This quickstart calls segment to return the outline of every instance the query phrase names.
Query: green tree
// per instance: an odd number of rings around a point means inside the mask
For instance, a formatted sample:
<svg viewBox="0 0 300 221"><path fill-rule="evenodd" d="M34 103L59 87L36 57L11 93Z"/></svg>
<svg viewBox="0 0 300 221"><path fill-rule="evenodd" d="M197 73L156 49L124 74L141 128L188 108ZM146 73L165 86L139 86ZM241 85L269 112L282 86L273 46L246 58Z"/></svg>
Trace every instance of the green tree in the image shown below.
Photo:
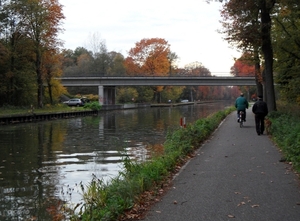
<svg viewBox="0 0 300 221"><path fill-rule="evenodd" d="M108 76L125 76L126 72L126 70L124 64L124 56L120 53L118 53L113 51L108 53L109 61L109 67L107 73Z"/></svg>
<svg viewBox="0 0 300 221"><path fill-rule="evenodd" d="M0 73L1 77L1 85L2 91L0 91L1 95L1 104L22 105L35 104L36 102L36 91L37 90L36 83L35 71L32 64L34 62L35 58L33 51L34 45L31 39L27 37L26 31L23 26L23 21L25 20L22 13L21 6L25 1L2 1L0 7L0 24L1 26L0 33L2 57L1 60L5 59L5 66L2 66Z"/></svg>
<svg viewBox="0 0 300 221"><path fill-rule="evenodd" d="M282 0L278 5L276 12L277 17L274 17L273 35L274 43L275 61L274 65L276 73L275 80L279 87L280 91L281 98L289 102L296 103L300 104L300 92L299 88L300 80L299 70L300 64L300 38L299 34L300 30L300 5L299 1L293 0Z"/></svg>
<svg viewBox="0 0 300 221"><path fill-rule="evenodd" d="M105 40L101 39L99 34L98 33L94 33L94 34L90 36L90 46L92 53L93 58L94 60L91 67L91 73L88 75L103 76L107 75L109 67L109 61L110 61L107 48L106 45Z"/></svg>
<svg viewBox="0 0 300 221"><path fill-rule="evenodd" d="M136 89L132 87L120 87L122 88L118 88L117 93L117 99L119 103L130 103L135 102L138 97L138 93Z"/></svg>
<svg viewBox="0 0 300 221"><path fill-rule="evenodd" d="M177 54L175 52L171 52L171 50L167 56L169 64L169 75L172 76L173 74L173 70L177 68L176 66L176 62L179 58Z"/></svg>

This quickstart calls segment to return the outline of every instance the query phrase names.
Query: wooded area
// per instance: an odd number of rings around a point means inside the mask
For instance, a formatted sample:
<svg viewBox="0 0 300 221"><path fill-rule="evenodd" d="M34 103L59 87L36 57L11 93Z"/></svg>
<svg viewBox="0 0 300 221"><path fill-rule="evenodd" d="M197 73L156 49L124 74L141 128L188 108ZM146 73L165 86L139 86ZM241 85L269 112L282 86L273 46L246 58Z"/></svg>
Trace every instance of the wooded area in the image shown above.
<svg viewBox="0 0 300 221"><path fill-rule="evenodd" d="M0 105L25 106L33 105L40 108L46 105L53 105L60 102L61 95L65 94L72 96L79 94L97 94L97 88L64 88L54 77L63 76L212 76L211 72L200 62L195 62L188 64L183 68L178 68L176 64L180 56L171 50L171 46L165 38L143 38L133 46L126 57L120 53L108 50L104 41L94 34L91 40L91 50L78 46L75 50L63 49L63 45L57 37L59 32L63 31L63 22L65 18L62 12L62 6L58 0L0 0ZM241 90L252 98L262 93L271 111L276 109L276 96L289 102L300 104L300 96L298 84L300 80L299 73L300 44L299 23L299 9L300 3L296 0L231 0L223 3L220 36L242 52L242 56L232 64L231 74L235 76L256 76L257 87L221 87L201 86L175 87L167 86L119 87L117 93L118 102L159 102L178 101L182 99L195 100L226 99L235 99ZM277 84L276 89L273 83Z"/></svg>
<svg viewBox="0 0 300 221"><path fill-rule="evenodd" d="M276 110L275 90L274 81L278 86L278 91L280 98L289 102L300 103L300 99L299 92L294 83L299 82L299 45L300 41L299 28L299 8L300 4L298 0L246 0L242 1L236 0L230 0L225 3L222 12L221 10L223 28L220 32L226 35L225 39L240 50L247 54L255 68L255 72L257 81L257 90L259 94L264 94L264 99L267 101L270 111Z"/></svg>

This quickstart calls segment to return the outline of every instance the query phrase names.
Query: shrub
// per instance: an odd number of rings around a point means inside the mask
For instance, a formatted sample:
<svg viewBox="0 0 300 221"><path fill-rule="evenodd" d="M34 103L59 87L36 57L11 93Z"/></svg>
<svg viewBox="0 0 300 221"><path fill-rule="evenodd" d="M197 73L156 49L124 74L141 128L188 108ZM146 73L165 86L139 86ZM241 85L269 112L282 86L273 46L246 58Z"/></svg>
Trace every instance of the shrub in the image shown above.
<svg viewBox="0 0 300 221"><path fill-rule="evenodd" d="M276 112L272 112L267 116L272 123L271 124L270 132L274 141L279 147L282 151L286 160L292 163L296 171L300 172L300 122L299 117L293 114L288 113L280 111Z"/></svg>
<svg viewBox="0 0 300 221"><path fill-rule="evenodd" d="M90 109L94 111L99 111L101 108L102 106L98 103L100 102L88 102L90 103L86 103L84 106L84 108L86 108Z"/></svg>

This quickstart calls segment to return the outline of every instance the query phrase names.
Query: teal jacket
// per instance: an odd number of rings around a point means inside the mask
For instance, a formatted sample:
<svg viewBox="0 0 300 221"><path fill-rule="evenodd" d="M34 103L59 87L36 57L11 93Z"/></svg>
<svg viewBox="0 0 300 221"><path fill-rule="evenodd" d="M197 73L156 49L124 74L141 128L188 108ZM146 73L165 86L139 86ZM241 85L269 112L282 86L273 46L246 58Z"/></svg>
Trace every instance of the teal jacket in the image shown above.
<svg viewBox="0 0 300 221"><path fill-rule="evenodd" d="M248 109L249 104L247 100L242 96L241 96L237 98L235 102L235 107L236 107L238 111L243 110L247 109L246 108Z"/></svg>

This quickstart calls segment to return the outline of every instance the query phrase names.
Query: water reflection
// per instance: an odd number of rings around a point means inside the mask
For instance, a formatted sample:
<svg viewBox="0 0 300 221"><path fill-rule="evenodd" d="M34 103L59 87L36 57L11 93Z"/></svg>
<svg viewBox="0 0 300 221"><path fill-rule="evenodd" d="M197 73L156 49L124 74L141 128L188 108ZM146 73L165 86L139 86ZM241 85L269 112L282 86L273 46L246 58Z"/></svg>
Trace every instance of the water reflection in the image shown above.
<svg viewBox="0 0 300 221"><path fill-rule="evenodd" d="M144 161L148 156L148 148L159 150L163 143L167 130L179 128L180 117L185 117L188 124L202 117L205 117L211 113L224 108L225 103L216 103L212 104L181 106L182 107L166 108L136 109L106 112L95 116L80 118L14 125L0 126L0 144L1 148L0 163L0 220L53 220L64 201L78 203L81 199L80 183L87 184L92 178L93 174L100 178L107 180L117 175L122 168L121 160L122 156L121 152L125 149L135 160Z"/></svg>

